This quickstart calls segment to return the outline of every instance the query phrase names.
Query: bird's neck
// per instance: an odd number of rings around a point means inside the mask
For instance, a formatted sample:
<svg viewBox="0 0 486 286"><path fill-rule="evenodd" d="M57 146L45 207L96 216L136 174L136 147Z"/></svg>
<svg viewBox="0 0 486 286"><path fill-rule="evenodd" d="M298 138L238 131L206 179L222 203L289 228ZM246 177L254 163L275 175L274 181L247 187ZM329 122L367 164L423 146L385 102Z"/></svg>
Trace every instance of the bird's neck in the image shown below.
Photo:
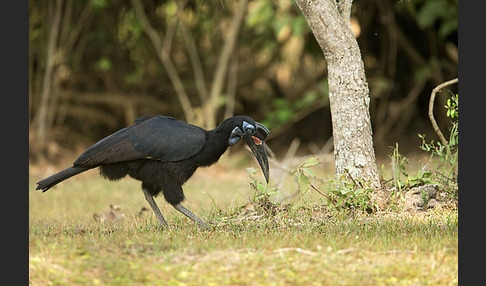
<svg viewBox="0 0 486 286"><path fill-rule="evenodd" d="M202 151L198 153L199 157L198 160L199 166L208 166L216 163L228 147L228 138L222 133L216 129L208 132L206 142L204 147Z"/></svg>

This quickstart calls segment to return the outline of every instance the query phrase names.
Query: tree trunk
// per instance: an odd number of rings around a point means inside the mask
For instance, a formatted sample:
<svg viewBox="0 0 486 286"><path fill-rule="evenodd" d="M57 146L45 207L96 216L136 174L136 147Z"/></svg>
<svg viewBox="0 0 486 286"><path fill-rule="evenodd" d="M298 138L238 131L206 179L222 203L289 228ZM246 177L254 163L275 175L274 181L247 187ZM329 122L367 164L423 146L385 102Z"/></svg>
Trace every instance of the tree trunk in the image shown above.
<svg viewBox="0 0 486 286"><path fill-rule="evenodd" d="M318 42L327 62L328 72L329 94L333 133L336 179L351 176L352 181L359 182L365 187L379 188L380 184L373 146L372 134L369 110L369 91L360 50L349 22L352 0L339 1L339 5L333 0L318 0L312 1L296 0L314 35Z"/></svg>

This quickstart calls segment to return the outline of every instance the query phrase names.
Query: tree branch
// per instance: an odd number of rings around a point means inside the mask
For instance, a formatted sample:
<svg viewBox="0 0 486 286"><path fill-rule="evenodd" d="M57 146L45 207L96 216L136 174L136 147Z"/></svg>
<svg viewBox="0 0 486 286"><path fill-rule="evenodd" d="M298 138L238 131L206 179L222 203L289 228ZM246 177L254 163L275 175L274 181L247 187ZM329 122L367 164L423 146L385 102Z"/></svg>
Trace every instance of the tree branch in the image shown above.
<svg viewBox="0 0 486 286"><path fill-rule="evenodd" d="M196 89L197 89L202 103L205 103L209 96L208 90L206 86L204 73L202 67L199 54L191 32L189 28L185 25L184 21L181 21L181 26L182 35L186 43L186 45L194 72Z"/></svg>
<svg viewBox="0 0 486 286"><path fill-rule="evenodd" d="M55 64L56 64L55 58L55 54L57 50L57 41L59 36L62 13L63 0L57 0L55 6L55 10L52 24L49 35L48 42L47 52L46 57L46 67L43 79L41 95L41 100L38 114L36 120L37 125L38 123L37 133L39 142L44 142L47 136L46 135L48 127L47 124L48 118L48 109L51 92L52 76Z"/></svg>
<svg viewBox="0 0 486 286"><path fill-rule="evenodd" d="M177 94L179 100L187 121L190 122L195 122L195 114L190 102L189 97L185 90L184 86L170 57L167 48L170 41L162 41L156 30L151 25L144 11L141 3L137 0L131 0L132 5L139 20L142 25L145 32L149 38L156 52L166 71ZM171 25L176 25L178 21L176 21ZM168 32L171 29L169 25Z"/></svg>
<svg viewBox="0 0 486 286"><path fill-rule="evenodd" d="M234 115L235 102L237 85L238 71L238 55L234 54L230 64L229 76L227 84L227 98L226 102L225 111L224 113L226 118L230 117Z"/></svg>
<svg viewBox="0 0 486 286"><path fill-rule="evenodd" d="M431 95L429 103L429 110L428 114L434 130L436 132L440 139L443 145L447 145L448 143L438 126L434 117L433 112L434 104L436 93L440 92L442 88L454 84L458 82L458 78L457 78L450 80L439 85L433 89Z"/></svg>
<svg viewBox="0 0 486 286"><path fill-rule="evenodd" d="M375 139L378 141L382 141L384 137L392 128L399 118L403 118L403 116L410 107L416 100L425 86L425 85L429 79L429 75L420 79L416 84L409 92L405 98L398 103L394 103L392 102L388 104L388 115L380 127L375 133Z"/></svg>
<svg viewBox="0 0 486 286"><path fill-rule="evenodd" d="M243 19L247 9L246 10L248 0L240 0L239 4L235 10L235 14L231 26L230 31L226 39L214 74L214 78L211 87L209 98L205 105L205 118L209 121L205 123L207 128L213 128L215 125L215 111L217 107L218 98L221 94L223 87L225 77L231 57L235 47L238 33Z"/></svg>
<svg viewBox="0 0 486 286"><path fill-rule="evenodd" d="M87 2L85 5L78 20L75 25L69 32L68 38L66 42L64 50L65 54L69 54L71 51L75 43L79 37L81 32L85 25L85 24L91 15L92 9L92 3Z"/></svg>

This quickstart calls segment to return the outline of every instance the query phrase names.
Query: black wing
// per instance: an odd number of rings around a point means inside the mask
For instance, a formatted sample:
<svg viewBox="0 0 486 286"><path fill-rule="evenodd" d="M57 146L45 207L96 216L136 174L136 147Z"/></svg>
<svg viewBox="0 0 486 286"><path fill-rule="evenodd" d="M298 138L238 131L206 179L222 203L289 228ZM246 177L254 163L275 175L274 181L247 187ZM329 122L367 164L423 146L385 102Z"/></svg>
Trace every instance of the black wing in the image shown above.
<svg viewBox="0 0 486 286"><path fill-rule="evenodd" d="M184 160L194 155L203 148L206 140L206 131L199 127L184 122L171 117L161 116L155 116L153 117L145 116L135 119L136 124L120 130L113 134L97 142L80 155L74 163L74 166L93 167L103 164L114 163L146 158L157 160L164 162Z"/></svg>

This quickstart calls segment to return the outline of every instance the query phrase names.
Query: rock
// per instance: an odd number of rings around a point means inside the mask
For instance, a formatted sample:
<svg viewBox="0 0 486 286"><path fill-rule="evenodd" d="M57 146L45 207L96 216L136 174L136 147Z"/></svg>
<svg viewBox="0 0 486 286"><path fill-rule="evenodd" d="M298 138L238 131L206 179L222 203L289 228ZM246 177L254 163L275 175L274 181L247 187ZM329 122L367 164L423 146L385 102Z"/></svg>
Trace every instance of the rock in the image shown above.
<svg viewBox="0 0 486 286"><path fill-rule="evenodd" d="M441 207L444 203L436 199L433 198L429 200L427 204L427 209L438 208L436 207Z"/></svg>
<svg viewBox="0 0 486 286"><path fill-rule="evenodd" d="M125 216L121 211L121 207L119 206L110 204L110 210L102 213L99 215L95 213L92 217L97 221L103 223L106 221L111 221L115 222L123 220Z"/></svg>
<svg viewBox="0 0 486 286"><path fill-rule="evenodd" d="M415 210L425 210L429 208L433 208L443 203L439 202L436 197L438 193L438 185L434 184L430 184L428 185L414 187L404 193L403 209L406 211Z"/></svg>

